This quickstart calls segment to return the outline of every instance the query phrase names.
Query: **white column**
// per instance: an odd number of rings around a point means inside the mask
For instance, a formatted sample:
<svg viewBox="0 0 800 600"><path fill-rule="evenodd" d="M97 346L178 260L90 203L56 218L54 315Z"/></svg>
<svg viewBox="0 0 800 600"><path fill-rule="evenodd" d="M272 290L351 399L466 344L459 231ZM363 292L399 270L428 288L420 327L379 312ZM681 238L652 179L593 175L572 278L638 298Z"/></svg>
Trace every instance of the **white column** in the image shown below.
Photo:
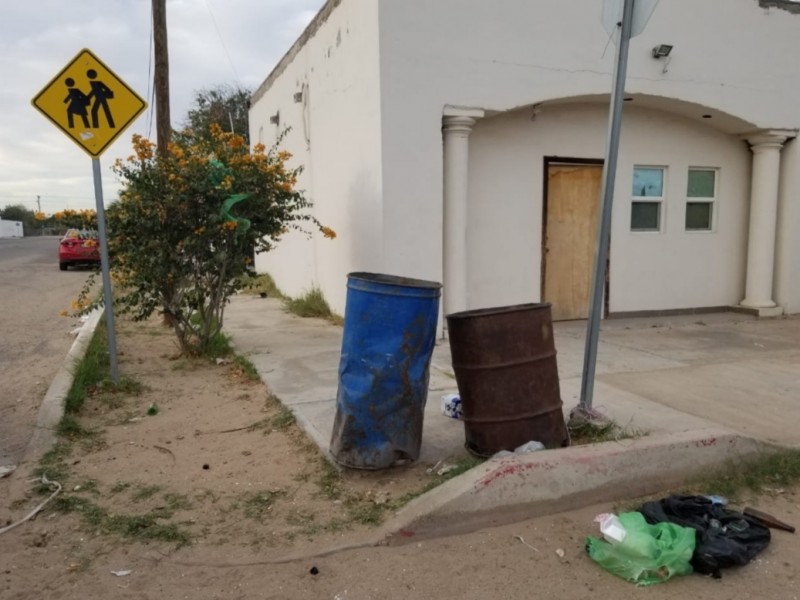
<svg viewBox="0 0 800 600"><path fill-rule="evenodd" d="M753 155L748 246L745 297L741 305L748 308L767 309L777 306L773 299L773 284L779 180L780 174L780 151L789 134L781 130L768 130L744 136L750 144Z"/></svg>
<svg viewBox="0 0 800 600"><path fill-rule="evenodd" d="M478 117L483 115L482 111L466 109L446 109L443 119L444 208L443 215L443 312L447 314L467 309L468 284L467 279L467 237L468 203L469 147L469 136Z"/></svg>

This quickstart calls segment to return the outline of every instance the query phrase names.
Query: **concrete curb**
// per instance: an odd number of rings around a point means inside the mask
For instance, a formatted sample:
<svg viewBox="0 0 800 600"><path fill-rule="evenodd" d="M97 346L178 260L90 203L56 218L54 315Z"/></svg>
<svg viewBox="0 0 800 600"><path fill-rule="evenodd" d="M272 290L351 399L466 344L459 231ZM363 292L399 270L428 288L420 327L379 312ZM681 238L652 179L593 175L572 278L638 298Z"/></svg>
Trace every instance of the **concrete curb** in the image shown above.
<svg viewBox="0 0 800 600"><path fill-rule="evenodd" d="M101 318L104 314L104 309L97 309L89 315L88 320L83 324L62 365L50 385L40 407L37 419L32 437L27 447L23 461L25 463L38 461L41 457L53 447L56 439L55 429L63 416L64 412L64 402L73 381L74 367L84 356L92 337Z"/></svg>
<svg viewBox="0 0 800 600"><path fill-rule="evenodd" d="M691 431L621 442L609 442L489 460L412 501L398 512L382 529L386 544L395 545L427 538L464 533L486 527L494 527L530 518L584 507L592 504L640 497L665 491L725 465L774 447L720 428Z"/></svg>

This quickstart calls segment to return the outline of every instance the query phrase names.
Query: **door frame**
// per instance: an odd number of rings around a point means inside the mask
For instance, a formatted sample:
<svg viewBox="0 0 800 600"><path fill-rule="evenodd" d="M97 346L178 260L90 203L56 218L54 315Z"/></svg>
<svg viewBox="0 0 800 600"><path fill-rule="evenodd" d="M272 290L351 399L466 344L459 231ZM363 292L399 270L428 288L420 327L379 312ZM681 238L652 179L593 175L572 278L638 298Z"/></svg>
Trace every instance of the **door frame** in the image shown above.
<svg viewBox="0 0 800 600"><path fill-rule="evenodd" d="M542 212L541 258L540 281L540 301L545 302L545 283L547 255L546 251L549 180L549 166L591 165L604 166L604 160L600 159L554 156L543 156L543 189ZM609 314L610 276L610 251L609 251L605 267L603 307L603 318L607 318ZM602 193L602 179L600 192Z"/></svg>

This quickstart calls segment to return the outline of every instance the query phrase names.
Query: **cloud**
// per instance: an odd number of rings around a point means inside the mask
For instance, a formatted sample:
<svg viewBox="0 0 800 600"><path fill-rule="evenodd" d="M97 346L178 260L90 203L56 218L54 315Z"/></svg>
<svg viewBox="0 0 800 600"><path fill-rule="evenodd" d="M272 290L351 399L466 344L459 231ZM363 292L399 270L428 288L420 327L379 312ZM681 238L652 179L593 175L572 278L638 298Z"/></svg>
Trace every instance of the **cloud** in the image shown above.
<svg viewBox="0 0 800 600"><path fill-rule="evenodd" d="M152 86L150 0L38 0L34 2L0 2L0 73L4 74L0 92L0 206L21 203L33 209L37 195L41 197L43 210L50 212L68 206L72 208L94 207L94 193L90 157L32 108L30 101L84 46L90 49L146 101ZM169 37L171 116L173 127L182 125L195 91L225 83L236 83L257 88L323 4L325 0L167 0L167 18ZM105 200L116 198L118 186L109 168L116 158L130 155L130 134L139 133L155 138L155 124L149 108L101 157Z"/></svg>

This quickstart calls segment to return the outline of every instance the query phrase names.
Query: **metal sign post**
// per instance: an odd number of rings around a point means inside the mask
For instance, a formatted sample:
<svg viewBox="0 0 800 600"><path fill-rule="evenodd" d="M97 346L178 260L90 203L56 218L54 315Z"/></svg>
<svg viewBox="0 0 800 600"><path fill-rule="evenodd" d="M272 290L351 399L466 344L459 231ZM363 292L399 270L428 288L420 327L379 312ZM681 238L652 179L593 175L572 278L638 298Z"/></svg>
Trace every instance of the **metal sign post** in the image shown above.
<svg viewBox="0 0 800 600"><path fill-rule="evenodd" d="M111 376L114 383L118 383L119 379L113 309L112 290L110 276L110 266L107 239L100 162L98 158L93 158L92 162L98 227L100 241L102 281L103 288L108 345Z"/></svg>
<svg viewBox="0 0 800 600"><path fill-rule="evenodd" d="M602 182L601 214L598 226L597 245L591 291L579 409L587 413L591 410L593 395L600 321L610 237L610 230L620 131L629 46L631 35L635 0L624 0L621 22L619 26L619 39L617 45L613 87L611 96L606 158L603 169Z"/></svg>
<svg viewBox="0 0 800 600"><path fill-rule="evenodd" d="M101 256L102 279L107 329L111 377L115 384L119 382L110 275L110 268L100 166L98 158L139 115L146 107L146 103L118 76L88 49L82 49L32 100L33 106L47 118L92 158L92 163Z"/></svg>

